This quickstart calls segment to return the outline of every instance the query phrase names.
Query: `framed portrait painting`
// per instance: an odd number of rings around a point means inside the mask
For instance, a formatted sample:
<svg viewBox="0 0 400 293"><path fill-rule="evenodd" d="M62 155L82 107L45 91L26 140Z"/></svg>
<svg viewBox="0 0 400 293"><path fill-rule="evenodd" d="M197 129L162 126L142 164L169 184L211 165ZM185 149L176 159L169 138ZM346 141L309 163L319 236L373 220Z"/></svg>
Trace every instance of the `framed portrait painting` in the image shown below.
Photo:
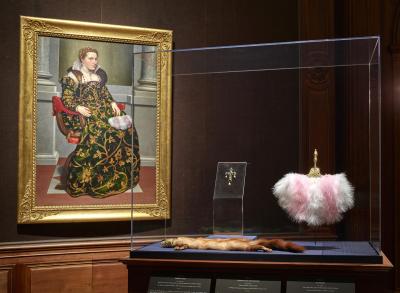
<svg viewBox="0 0 400 293"><path fill-rule="evenodd" d="M171 137L171 65L172 31L164 30L29 17L21 16L19 124L18 223L80 222L87 221L114 221L127 220L131 218L147 220L170 218Z"/></svg>

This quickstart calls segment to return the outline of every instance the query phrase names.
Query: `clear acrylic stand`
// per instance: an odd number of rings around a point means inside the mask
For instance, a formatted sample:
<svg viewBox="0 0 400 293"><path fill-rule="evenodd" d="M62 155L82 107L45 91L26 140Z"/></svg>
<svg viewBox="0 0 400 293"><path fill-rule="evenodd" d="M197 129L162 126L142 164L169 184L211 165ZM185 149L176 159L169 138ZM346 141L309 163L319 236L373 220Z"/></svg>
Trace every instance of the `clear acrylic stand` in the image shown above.
<svg viewBox="0 0 400 293"><path fill-rule="evenodd" d="M213 234L238 234L243 235L244 228L243 227L243 201L245 181L247 162L218 162L216 176L213 200Z"/></svg>

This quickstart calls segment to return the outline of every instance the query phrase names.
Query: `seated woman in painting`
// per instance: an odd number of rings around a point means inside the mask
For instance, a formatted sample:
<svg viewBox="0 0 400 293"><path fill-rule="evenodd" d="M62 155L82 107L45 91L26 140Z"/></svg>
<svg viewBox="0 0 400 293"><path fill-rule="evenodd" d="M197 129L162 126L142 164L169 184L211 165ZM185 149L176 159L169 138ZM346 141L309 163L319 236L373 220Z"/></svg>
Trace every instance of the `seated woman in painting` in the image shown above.
<svg viewBox="0 0 400 293"><path fill-rule="evenodd" d="M98 64L98 53L96 49L86 47L79 50L79 58L67 71L67 75L62 78L62 100L65 107L82 115L81 120L78 115L74 116L63 114L64 123L71 131L81 132L79 142L68 163L66 182L66 192L74 197L85 195L100 198L122 193L138 184L140 163L138 137L133 125L115 128L109 124L109 118L124 114L117 105L106 86L107 74Z"/></svg>

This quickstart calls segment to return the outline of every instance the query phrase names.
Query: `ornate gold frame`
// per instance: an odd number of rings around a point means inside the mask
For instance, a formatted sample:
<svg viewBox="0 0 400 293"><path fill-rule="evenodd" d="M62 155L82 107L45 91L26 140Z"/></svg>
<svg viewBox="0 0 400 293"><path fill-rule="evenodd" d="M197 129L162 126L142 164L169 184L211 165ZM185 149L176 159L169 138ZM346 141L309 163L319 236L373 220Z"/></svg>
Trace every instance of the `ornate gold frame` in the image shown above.
<svg viewBox="0 0 400 293"><path fill-rule="evenodd" d="M134 204L133 215L136 219L148 220L170 218L171 140L171 53L161 51L172 49L172 31L153 29L62 20L38 18L21 16L20 37L20 75L19 118L18 209L18 223L80 222L97 221L116 221L127 220L131 218L131 206L127 204L111 205L37 206L36 201L36 137L37 63L38 37L43 36L133 44L150 45L157 46L158 51L157 62L157 82L156 161L156 202L149 204Z"/></svg>

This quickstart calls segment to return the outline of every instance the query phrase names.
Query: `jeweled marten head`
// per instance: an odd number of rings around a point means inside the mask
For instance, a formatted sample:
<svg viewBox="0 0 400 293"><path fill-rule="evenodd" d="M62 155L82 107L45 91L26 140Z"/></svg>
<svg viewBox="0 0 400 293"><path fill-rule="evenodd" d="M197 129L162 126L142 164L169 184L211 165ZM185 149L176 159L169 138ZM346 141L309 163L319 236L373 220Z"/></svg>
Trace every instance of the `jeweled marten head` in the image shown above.
<svg viewBox="0 0 400 293"><path fill-rule="evenodd" d="M174 244L174 239L172 238L168 238L164 240L161 243L161 247L166 248L172 247L174 246L173 242Z"/></svg>

